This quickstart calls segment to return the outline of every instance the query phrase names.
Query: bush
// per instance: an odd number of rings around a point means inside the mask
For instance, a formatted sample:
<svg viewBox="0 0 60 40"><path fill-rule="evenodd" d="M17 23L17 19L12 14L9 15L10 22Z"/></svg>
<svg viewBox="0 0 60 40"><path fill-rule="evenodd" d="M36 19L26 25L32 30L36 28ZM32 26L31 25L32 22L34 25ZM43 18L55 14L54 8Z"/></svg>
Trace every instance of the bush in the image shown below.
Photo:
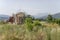
<svg viewBox="0 0 60 40"><path fill-rule="evenodd" d="M27 18L26 17L25 22L27 26L27 29L30 31L32 31L33 27L32 22L32 18Z"/></svg>
<svg viewBox="0 0 60 40"><path fill-rule="evenodd" d="M34 26L41 26L40 21L36 21L32 24L34 24Z"/></svg>
<svg viewBox="0 0 60 40"><path fill-rule="evenodd" d="M1 21L0 20L0 24L7 24L7 22Z"/></svg>
<svg viewBox="0 0 60 40"><path fill-rule="evenodd" d="M37 32L40 27L42 27L42 24L41 26L40 21L36 20L35 22L34 20L33 27L34 25L33 30Z"/></svg>

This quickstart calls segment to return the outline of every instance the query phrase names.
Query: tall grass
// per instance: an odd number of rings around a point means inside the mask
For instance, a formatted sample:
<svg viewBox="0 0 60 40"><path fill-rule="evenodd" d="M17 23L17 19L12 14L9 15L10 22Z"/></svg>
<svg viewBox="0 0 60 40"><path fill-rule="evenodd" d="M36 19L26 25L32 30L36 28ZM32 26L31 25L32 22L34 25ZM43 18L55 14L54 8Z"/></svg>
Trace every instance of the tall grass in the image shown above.
<svg viewBox="0 0 60 40"><path fill-rule="evenodd" d="M60 28L59 30L60 27L54 28L47 27L39 26L41 27L37 30L39 31L31 30L33 31L29 31L25 24L21 25L17 25L7 24L1 24L0 27L0 40L60 40ZM34 30L34 27L33 28ZM42 31L42 29L43 29L43 30Z"/></svg>

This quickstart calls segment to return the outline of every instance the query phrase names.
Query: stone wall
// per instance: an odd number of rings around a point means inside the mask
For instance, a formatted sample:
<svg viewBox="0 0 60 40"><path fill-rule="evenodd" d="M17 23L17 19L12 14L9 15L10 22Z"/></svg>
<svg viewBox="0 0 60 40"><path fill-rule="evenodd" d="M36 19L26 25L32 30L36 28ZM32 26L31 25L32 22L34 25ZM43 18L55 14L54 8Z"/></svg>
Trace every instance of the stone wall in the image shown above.
<svg viewBox="0 0 60 40"><path fill-rule="evenodd" d="M23 24L24 22L25 14L22 12L20 12L15 15L14 16L15 20L14 20L16 24Z"/></svg>

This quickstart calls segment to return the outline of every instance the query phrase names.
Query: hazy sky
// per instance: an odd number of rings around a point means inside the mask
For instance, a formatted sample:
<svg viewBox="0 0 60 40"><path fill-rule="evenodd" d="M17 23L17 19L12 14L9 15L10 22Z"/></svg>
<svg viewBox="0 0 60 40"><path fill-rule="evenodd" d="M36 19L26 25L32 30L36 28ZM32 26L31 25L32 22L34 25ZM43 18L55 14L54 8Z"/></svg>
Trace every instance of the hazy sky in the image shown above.
<svg viewBox="0 0 60 40"><path fill-rule="evenodd" d="M12 13L16 13L22 11L23 11L29 14L34 15L41 13L39 14L44 13L46 13L44 14L49 13L53 14L59 12L60 12L60 0L0 0L0 14L3 14L12 15Z"/></svg>

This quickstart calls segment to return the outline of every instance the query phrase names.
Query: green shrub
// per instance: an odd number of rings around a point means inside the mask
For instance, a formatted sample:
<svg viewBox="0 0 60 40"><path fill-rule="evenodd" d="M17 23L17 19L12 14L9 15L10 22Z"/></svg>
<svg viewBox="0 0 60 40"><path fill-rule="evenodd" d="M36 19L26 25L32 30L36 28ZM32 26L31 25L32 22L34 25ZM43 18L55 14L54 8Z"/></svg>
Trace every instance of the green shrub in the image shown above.
<svg viewBox="0 0 60 40"><path fill-rule="evenodd" d="M25 21L26 26L27 24L27 29L30 31L32 31L33 27L32 22L32 18L26 18Z"/></svg>
<svg viewBox="0 0 60 40"><path fill-rule="evenodd" d="M33 23L33 30L37 32L40 27L42 27L42 25L41 25L39 20L35 20Z"/></svg>
<svg viewBox="0 0 60 40"><path fill-rule="evenodd" d="M32 24L34 24L34 26L41 26L40 21L36 21Z"/></svg>
<svg viewBox="0 0 60 40"><path fill-rule="evenodd" d="M6 24L8 22L0 21L0 24Z"/></svg>

